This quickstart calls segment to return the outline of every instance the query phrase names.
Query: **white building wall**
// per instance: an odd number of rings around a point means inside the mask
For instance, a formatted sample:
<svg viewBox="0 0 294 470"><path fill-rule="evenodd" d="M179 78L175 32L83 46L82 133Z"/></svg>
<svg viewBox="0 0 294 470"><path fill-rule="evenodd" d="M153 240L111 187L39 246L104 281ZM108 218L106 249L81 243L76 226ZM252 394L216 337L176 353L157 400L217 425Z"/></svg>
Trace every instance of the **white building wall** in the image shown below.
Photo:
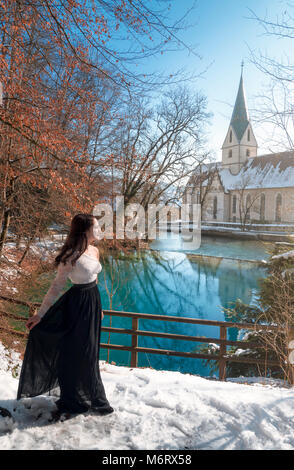
<svg viewBox="0 0 294 470"><path fill-rule="evenodd" d="M251 221L261 221L261 195L265 194L265 215L264 219L265 223L294 223L294 187L292 188L272 188L252 190L245 190L242 198L245 202L248 193L251 197L251 201L254 201L250 209L250 217ZM236 221L240 222L240 215L239 206L241 197L239 191L230 191L231 195L230 208L230 221L233 221L233 216L236 215ZM282 199L281 208L281 220L280 222L276 220L277 197L279 193ZM233 199L234 194L237 198L237 207L235 215L232 211Z"/></svg>

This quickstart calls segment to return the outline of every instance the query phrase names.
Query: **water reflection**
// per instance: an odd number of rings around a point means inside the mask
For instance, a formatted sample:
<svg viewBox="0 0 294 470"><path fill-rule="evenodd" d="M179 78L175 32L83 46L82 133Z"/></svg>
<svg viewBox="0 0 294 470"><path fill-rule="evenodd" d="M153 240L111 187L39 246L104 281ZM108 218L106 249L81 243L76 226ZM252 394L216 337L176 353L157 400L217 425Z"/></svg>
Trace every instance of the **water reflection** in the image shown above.
<svg viewBox="0 0 294 470"><path fill-rule="evenodd" d="M174 251L197 254L216 257L222 257L245 260L258 260L267 259L269 256L268 249L272 247L274 243L262 241L246 240L232 239L223 237L201 236L201 244L199 248L194 250L185 248L183 247L183 243L180 236L176 236L176 234L169 233L167 239L157 239L152 242L151 247L152 249Z"/></svg>
<svg viewBox="0 0 294 470"><path fill-rule="evenodd" d="M249 304L254 298L258 281L264 274L264 270L258 267L255 263L203 256L195 258L194 254L168 251L147 251L138 256L115 260L111 257L104 265L104 278L100 273L99 284L104 309L122 310L167 315L173 315L214 320L226 320L221 307L230 307L238 298ZM166 369L208 375L209 369L198 360L147 354L139 354L139 366L150 366L156 369ZM217 327L148 320L140 320L139 329L145 330L213 337L219 337L219 328ZM194 350L197 343L150 337L139 337L139 346L145 347L190 351ZM130 353L111 351L110 360L122 365L129 365ZM111 333L111 343L131 345L131 336ZM131 320L114 317L111 324L116 327L131 328ZM230 339L236 339L237 333L235 329L228 330ZM107 342L108 333L102 333L102 342ZM102 349L101 358L106 358L107 351ZM105 317L103 325L109 325L109 317Z"/></svg>

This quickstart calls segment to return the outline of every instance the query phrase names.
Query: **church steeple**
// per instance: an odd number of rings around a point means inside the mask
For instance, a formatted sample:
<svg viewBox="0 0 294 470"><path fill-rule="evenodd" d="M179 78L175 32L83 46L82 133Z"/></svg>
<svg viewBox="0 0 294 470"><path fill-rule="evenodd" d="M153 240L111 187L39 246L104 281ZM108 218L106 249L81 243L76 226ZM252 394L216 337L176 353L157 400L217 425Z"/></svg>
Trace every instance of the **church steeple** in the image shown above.
<svg viewBox="0 0 294 470"><path fill-rule="evenodd" d="M243 71L242 69L238 92L233 111L230 124L233 128L235 132L237 138L239 142L240 142L249 123L249 115L247 106L245 93L243 79Z"/></svg>
<svg viewBox="0 0 294 470"><path fill-rule="evenodd" d="M257 152L257 144L250 121L245 92L243 78L243 72L244 62L242 62L242 68L238 91L228 131L222 149L222 162L224 167L229 167L232 173L236 174L250 156L256 156Z"/></svg>

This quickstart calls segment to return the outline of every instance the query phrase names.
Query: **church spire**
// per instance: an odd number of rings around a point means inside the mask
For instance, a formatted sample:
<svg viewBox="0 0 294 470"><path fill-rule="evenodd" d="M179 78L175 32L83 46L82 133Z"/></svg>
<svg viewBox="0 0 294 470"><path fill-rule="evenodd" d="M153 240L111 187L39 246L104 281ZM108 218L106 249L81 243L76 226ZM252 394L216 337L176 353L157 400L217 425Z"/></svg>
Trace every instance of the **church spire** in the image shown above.
<svg viewBox="0 0 294 470"><path fill-rule="evenodd" d="M245 60L242 60L241 65L241 77L243 75L244 61Z"/></svg>
<svg viewBox="0 0 294 470"><path fill-rule="evenodd" d="M253 157L257 155L257 141L256 141L250 120L245 95L243 79L243 71L244 63L242 60L241 69L241 74L238 91L231 119L229 127L222 148L222 166L230 170L232 174L237 174L240 170L243 164L245 164L249 157Z"/></svg>
<svg viewBox="0 0 294 470"><path fill-rule="evenodd" d="M240 142L248 126L249 122L249 115L247 106L245 93L243 79L243 71L244 63L242 60L241 69L241 74L238 92L230 123L234 130L237 138L239 142Z"/></svg>

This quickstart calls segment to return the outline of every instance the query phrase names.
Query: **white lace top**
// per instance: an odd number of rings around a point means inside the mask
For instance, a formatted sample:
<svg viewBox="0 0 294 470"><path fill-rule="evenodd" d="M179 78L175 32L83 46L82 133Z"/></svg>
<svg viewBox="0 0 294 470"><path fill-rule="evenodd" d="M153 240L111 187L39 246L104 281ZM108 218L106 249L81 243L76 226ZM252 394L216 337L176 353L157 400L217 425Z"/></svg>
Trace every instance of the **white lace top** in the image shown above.
<svg viewBox="0 0 294 470"><path fill-rule="evenodd" d="M59 264L57 270L57 274L50 287L47 293L44 297L37 314L41 319L53 303L57 300L65 285L68 277L74 284L84 284L92 282L97 279L97 275L102 269L101 263L93 256L83 253L77 260L74 266L72 266L71 261L74 255L67 259L66 264L62 263Z"/></svg>

